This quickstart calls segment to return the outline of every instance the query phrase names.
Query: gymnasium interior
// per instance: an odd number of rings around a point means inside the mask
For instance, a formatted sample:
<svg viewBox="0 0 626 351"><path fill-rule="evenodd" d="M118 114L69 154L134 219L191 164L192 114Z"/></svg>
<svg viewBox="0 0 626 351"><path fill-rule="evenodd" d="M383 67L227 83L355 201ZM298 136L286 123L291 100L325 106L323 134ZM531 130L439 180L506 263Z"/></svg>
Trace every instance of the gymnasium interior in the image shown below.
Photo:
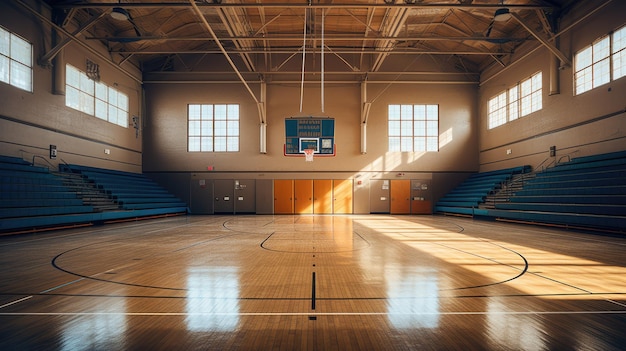
<svg viewBox="0 0 626 351"><path fill-rule="evenodd" d="M7 350L619 350L626 346L626 235L626 2L617 0L14 0L0 3L0 301L0 347Z"/></svg>

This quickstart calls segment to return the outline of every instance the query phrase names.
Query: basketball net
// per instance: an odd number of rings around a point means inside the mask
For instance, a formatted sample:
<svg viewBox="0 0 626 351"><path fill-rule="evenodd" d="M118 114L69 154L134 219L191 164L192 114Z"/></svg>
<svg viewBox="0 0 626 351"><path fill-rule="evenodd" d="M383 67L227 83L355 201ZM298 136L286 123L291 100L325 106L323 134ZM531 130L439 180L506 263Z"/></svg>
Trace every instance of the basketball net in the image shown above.
<svg viewBox="0 0 626 351"><path fill-rule="evenodd" d="M314 158L314 149L305 149L304 151L303 149L305 156L305 161L308 162L313 162Z"/></svg>

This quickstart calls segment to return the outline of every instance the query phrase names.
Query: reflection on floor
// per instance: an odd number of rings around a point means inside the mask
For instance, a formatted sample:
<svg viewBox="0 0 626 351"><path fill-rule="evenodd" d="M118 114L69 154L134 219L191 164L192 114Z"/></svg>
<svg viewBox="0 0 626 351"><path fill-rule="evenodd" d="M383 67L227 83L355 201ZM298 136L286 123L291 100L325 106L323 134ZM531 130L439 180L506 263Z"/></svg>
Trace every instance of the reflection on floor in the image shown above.
<svg viewBox="0 0 626 351"><path fill-rule="evenodd" d="M0 349L91 350L295 349L322 350L366 349L371 350L621 350L626 344L626 238L605 236L520 225L434 216L188 216L28 235L0 237Z"/></svg>

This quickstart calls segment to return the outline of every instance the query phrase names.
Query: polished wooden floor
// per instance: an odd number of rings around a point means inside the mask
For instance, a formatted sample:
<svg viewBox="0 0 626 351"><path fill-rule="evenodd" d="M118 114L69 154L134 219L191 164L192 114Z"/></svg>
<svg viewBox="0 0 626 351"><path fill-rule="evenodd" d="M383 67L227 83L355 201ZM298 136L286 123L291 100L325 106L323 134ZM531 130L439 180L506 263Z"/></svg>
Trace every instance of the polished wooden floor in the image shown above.
<svg viewBox="0 0 626 351"><path fill-rule="evenodd" d="M499 350L616 350L626 348L626 238L559 230L549 228L436 216L185 216L26 235L0 237L0 350Z"/></svg>

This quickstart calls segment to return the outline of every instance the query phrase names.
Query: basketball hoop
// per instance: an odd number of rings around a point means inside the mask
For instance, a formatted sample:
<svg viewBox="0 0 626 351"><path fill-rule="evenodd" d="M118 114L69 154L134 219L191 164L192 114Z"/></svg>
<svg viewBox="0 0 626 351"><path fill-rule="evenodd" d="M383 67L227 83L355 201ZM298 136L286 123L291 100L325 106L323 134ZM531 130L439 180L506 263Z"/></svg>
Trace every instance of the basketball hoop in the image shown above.
<svg viewBox="0 0 626 351"><path fill-rule="evenodd" d="M313 162L314 158L314 149L304 149L303 151L305 155L305 161L308 162Z"/></svg>

